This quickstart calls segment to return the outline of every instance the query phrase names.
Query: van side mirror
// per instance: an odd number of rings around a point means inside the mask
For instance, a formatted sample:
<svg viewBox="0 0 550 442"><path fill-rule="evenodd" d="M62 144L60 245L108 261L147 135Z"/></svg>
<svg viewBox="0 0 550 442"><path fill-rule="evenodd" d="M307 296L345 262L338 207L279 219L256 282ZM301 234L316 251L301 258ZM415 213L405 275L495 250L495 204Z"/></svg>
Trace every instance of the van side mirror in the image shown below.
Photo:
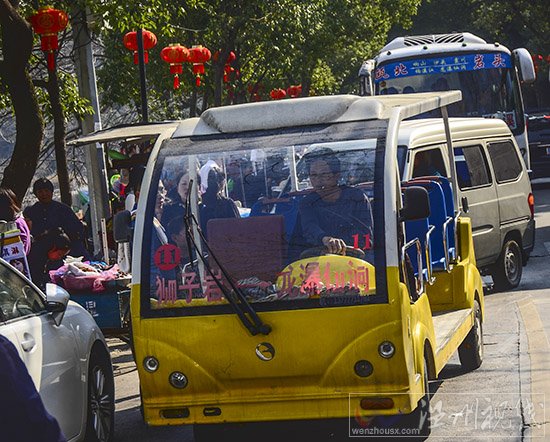
<svg viewBox="0 0 550 442"><path fill-rule="evenodd" d="M403 187L402 189L403 195L403 207L399 213L399 221L410 221L428 218L430 214L430 206L428 193L425 188L419 186Z"/></svg>
<svg viewBox="0 0 550 442"><path fill-rule="evenodd" d="M113 220L113 235L115 242L119 243L130 242L133 234L131 226L131 212L126 210L115 214Z"/></svg>

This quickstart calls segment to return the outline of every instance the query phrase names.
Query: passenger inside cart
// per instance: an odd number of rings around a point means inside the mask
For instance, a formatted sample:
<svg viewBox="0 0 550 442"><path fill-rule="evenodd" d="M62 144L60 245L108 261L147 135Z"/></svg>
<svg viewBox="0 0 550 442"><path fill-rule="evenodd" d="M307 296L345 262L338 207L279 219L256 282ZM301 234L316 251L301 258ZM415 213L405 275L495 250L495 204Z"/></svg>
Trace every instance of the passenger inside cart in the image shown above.
<svg viewBox="0 0 550 442"><path fill-rule="evenodd" d="M358 249L358 238L365 238L365 249L371 250L372 224L372 215L369 200L363 191L356 187L351 187L346 184L340 184L341 172L341 163L334 151L326 148L308 153L304 158L310 181L314 191L305 197L301 202L299 208L299 214L304 237L313 246L324 246L327 253L345 254L347 246Z"/></svg>

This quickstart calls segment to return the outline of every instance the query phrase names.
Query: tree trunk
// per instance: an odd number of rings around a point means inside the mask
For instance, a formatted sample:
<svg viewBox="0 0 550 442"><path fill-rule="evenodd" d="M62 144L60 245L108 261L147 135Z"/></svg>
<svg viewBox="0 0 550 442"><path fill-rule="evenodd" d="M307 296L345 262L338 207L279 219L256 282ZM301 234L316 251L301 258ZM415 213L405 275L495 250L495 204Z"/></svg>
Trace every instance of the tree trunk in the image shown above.
<svg viewBox="0 0 550 442"><path fill-rule="evenodd" d="M310 96L311 80L311 75L303 75L301 80L302 92L301 97L306 97Z"/></svg>
<svg viewBox="0 0 550 442"><path fill-rule="evenodd" d="M72 206L72 199L70 191L70 183L67 164L66 153L66 130L64 117L60 99L60 88L58 78L57 71L49 72L48 91L52 112L54 125L54 148L59 186L61 197L61 201L67 205Z"/></svg>
<svg viewBox="0 0 550 442"><path fill-rule="evenodd" d="M197 115L197 90L195 86L193 86L193 89L190 101L190 117L196 117Z"/></svg>
<svg viewBox="0 0 550 442"><path fill-rule="evenodd" d="M27 64L32 50L33 36L30 26L17 12L18 2L11 3L7 0L0 0L0 21L2 37L2 51L4 58L0 72L4 81L7 85L14 111L16 123L16 141L11 159L4 171L2 182L2 186L11 188L19 199L23 198L33 178L36 169L43 136L43 125L42 114L38 104L33 84L27 69Z"/></svg>

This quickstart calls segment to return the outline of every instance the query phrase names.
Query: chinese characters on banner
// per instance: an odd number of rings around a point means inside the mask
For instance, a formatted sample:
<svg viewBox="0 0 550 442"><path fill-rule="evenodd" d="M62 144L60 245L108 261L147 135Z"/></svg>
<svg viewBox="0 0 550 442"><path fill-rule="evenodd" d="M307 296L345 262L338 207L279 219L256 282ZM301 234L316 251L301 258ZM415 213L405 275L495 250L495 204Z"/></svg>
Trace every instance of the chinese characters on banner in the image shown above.
<svg viewBox="0 0 550 442"><path fill-rule="evenodd" d="M30 273L26 256L24 250L24 246L20 238L20 234L19 230L14 230L1 233L0 243L2 247L1 252L1 257L19 271L29 278L30 278Z"/></svg>
<svg viewBox="0 0 550 442"><path fill-rule="evenodd" d="M383 80L429 74L443 74L464 71L472 71L481 69L504 68L509 68L512 66L510 54L502 53L481 53L477 54L458 54L453 56L406 60L392 63L388 63L383 66L379 67L375 70L374 80L377 84Z"/></svg>
<svg viewBox="0 0 550 442"><path fill-rule="evenodd" d="M289 265L284 271L277 275L278 282L275 297L272 282L262 281L254 277L236 282L237 286L247 295L253 294L254 299L266 298L269 294L271 300L284 299L288 300L322 296L358 294L365 295L369 290L369 272L367 263L356 259L349 259L345 267L341 265L334 267L328 260L322 263L316 262L302 263L298 266ZM190 305L192 300L198 298L204 299L208 303L223 301L223 293L218 284L225 284L220 269L213 269L211 275L207 270L202 282L195 271L182 272L179 281L156 276L155 287L155 294L159 304L167 304L181 300Z"/></svg>

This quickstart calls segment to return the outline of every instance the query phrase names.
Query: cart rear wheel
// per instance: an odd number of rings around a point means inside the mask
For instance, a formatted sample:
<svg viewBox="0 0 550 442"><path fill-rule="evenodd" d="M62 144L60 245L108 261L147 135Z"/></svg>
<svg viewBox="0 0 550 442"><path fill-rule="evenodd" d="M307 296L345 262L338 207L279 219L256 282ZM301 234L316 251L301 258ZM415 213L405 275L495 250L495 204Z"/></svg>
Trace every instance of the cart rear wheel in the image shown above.
<svg viewBox="0 0 550 442"><path fill-rule="evenodd" d="M424 374L423 372L424 395L419 401L415 410L407 416L406 423L408 429L413 430L410 434L416 433L419 437L418 440L423 440L429 436L431 432L430 417L430 392L429 388L428 363L425 355L424 357Z"/></svg>
<svg viewBox="0 0 550 442"><path fill-rule="evenodd" d="M460 362L463 368L469 371L479 368L483 360L483 338L480 306L477 300L474 303L474 325L458 349Z"/></svg>

